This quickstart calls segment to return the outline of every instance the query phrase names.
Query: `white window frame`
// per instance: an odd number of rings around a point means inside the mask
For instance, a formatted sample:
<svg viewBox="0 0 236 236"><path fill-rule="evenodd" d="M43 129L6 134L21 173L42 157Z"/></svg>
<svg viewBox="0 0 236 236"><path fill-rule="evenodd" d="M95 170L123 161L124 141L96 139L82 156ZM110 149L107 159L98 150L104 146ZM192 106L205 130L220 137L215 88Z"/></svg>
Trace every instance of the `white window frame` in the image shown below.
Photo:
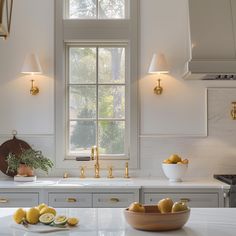
<svg viewBox="0 0 236 236"><path fill-rule="evenodd" d="M101 159L106 160L104 159L111 160L129 160L129 151L128 147L131 145L129 145L130 135L130 128L126 129L126 127L130 127L130 119L129 121L130 116L129 112L130 102L129 104L130 98L130 86L129 71L127 68L129 68L129 61L126 55L129 55L129 49L128 51L129 46L127 41L127 43L114 43L116 42L110 43L106 43L101 43L67 43L66 46L66 63L67 61L66 68L66 110L67 116L65 117L68 117L69 111L69 89L70 85L69 80L69 49L72 47L89 47L96 48L97 53L98 53L97 49L97 48L101 47L103 48L110 47L114 48L119 47L125 48L125 65L127 66L126 70L125 71L125 79L126 79L125 83L119 84L108 84L110 85L117 86L121 86L119 85L125 86L125 120L124 118L125 123L125 140L124 139L125 146L124 153L123 155L113 154L100 154ZM66 119L67 124L66 133L66 150L67 154L65 159L71 160L75 159L75 158L80 155L75 155L69 154L68 149L69 151L69 119ZM97 80L95 84L82 84L85 85L95 85L97 91L99 84L98 86ZM96 55L96 60L98 60L98 54ZM96 98L98 103L98 92ZM99 120L97 116L96 118L96 122ZM98 77L98 74L95 76ZM100 84L103 85L107 85L105 84ZM116 119L119 120L123 120L121 119ZM96 108L98 105L97 103ZM95 62L98 63L98 61ZM98 79L97 77L96 80ZM106 119L101 119L104 120Z"/></svg>
<svg viewBox="0 0 236 236"><path fill-rule="evenodd" d="M77 168L81 164L73 159L66 158L67 153L66 140L66 132L67 128L66 113L67 104L66 97L66 53L66 45L75 44L108 44L113 44L122 43L127 44L128 53L126 55L128 62L128 68L126 68L128 79L126 82L130 83L127 87L129 91L125 92L130 96L126 101L128 107L126 115L126 118L129 122L127 127L129 135L127 136L129 145L127 152L127 156L123 160L119 159L109 159L103 158L101 161L101 166L109 164L110 165L114 165L115 168L124 168L124 163L128 160L131 168L139 168L138 137L138 22L139 0L130 0L130 19L115 19L110 20L106 19L91 20L69 19L65 19L64 4L64 0L55 0L55 121L55 142L56 168ZM85 165L90 168L94 167L94 163L90 161Z"/></svg>
<svg viewBox="0 0 236 236"><path fill-rule="evenodd" d="M125 0L125 18L123 19L129 19L130 17L130 13L129 15L130 9L129 11L130 7L129 1L133 1L132 0L126 1L128 0ZM69 0L67 0L63 3L65 4L64 7L65 9L64 14L64 18L66 19L70 19L68 14L69 10ZM99 20L101 19L106 20L106 19L100 18L98 18L99 13L98 10L98 0L96 0L96 18L91 18L95 20ZM81 20L85 20L90 18L78 18ZM72 21L74 19L73 17ZM110 19L108 19L108 20L112 20ZM115 18L114 20L116 20Z"/></svg>

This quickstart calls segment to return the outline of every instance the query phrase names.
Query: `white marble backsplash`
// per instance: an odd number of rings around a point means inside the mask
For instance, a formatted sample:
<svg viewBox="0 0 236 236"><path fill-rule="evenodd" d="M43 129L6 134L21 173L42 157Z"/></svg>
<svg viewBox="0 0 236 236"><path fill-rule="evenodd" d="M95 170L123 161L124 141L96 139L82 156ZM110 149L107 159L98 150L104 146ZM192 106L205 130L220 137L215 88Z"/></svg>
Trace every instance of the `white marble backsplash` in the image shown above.
<svg viewBox="0 0 236 236"><path fill-rule="evenodd" d="M177 153L184 158L188 158L190 162L188 172L186 177L191 178L212 177L215 173L236 174L236 121L231 119L230 113L232 101L236 101L236 88L209 88L208 91L208 137L204 138L167 138L163 137L157 138L143 138L140 140L141 152L140 154L141 158L141 173L147 173L152 176L163 177L163 174L161 168L161 162L173 153Z"/></svg>
<svg viewBox="0 0 236 236"><path fill-rule="evenodd" d="M196 178L211 178L215 173L236 174L236 121L231 119L230 113L231 107L231 102L236 100L236 88L208 88L208 100L207 104L208 110L208 137L196 138L192 137L144 137L140 138L140 170L131 170L131 174L134 176L154 176L160 178L165 178L161 168L162 161L172 154L177 152L181 157L189 159L189 168L185 178L189 179ZM34 148L42 150L44 154L52 158L55 162L54 155L54 136L43 137L37 136L39 137L20 137L30 144ZM71 176L79 176L79 167L80 163L78 163L76 168L72 170L60 169L53 169L49 176L62 176L64 171L68 171ZM116 170L114 166L114 174L119 177L123 176L123 170ZM87 176L93 176L93 170L86 170ZM102 170L102 175L107 176L107 170ZM0 140L1 143L7 139L3 136Z"/></svg>

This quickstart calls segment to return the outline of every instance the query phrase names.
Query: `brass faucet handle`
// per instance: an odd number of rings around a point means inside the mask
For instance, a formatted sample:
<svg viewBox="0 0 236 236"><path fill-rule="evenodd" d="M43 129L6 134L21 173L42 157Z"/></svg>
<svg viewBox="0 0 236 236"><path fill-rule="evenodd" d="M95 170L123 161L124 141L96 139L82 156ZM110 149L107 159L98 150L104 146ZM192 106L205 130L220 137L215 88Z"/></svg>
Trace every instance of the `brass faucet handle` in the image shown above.
<svg viewBox="0 0 236 236"><path fill-rule="evenodd" d="M99 164L95 164L94 166L95 170L95 176L93 177L97 178L100 178L100 168Z"/></svg>
<svg viewBox="0 0 236 236"><path fill-rule="evenodd" d="M125 173L124 178L130 178L129 173L129 169L128 162L126 162L125 165Z"/></svg>
<svg viewBox="0 0 236 236"><path fill-rule="evenodd" d="M113 169L111 165L108 170L108 174L107 178L114 178L113 173Z"/></svg>
<svg viewBox="0 0 236 236"><path fill-rule="evenodd" d="M64 178L68 178L69 176L67 172L64 172L63 177Z"/></svg>
<svg viewBox="0 0 236 236"><path fill-rule="evenodd" d="M82 166L81 165L80 172L80 178L85 178L85 168Z"/></svg>

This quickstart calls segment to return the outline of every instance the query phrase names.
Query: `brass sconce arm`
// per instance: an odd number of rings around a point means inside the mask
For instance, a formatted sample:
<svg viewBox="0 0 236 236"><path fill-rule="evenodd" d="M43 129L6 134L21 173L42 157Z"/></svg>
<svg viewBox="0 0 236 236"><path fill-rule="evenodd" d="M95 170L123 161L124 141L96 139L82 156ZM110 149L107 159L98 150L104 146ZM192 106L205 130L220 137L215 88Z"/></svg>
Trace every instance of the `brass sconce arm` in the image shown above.
<svg viewBox="0 0 236 236"><path fill-rule="evenodd" d="M31 85L30 94L33 95L37 95L39 92L39 88L36 86L34 86L34 80L31 80Z"/></svg>
<svg viewBox="0 0 236 236"><path fill-rule="evenodd" d="M163 89L160 84L161 80L162 79L158 79L157 81L157 85L154 89L154 93L158 95L161 95L163 91Z"/></svg>

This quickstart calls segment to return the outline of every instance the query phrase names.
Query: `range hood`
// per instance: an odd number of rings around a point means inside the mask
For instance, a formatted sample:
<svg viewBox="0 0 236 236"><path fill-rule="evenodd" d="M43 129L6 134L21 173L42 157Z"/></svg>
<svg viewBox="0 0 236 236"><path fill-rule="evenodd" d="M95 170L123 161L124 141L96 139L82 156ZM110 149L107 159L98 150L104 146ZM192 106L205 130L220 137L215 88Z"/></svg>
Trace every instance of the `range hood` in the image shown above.
<svg viewBox="0 0 236 236"><path fill-rule="evenodd" d="M189 6L190 46L190 61L187 62L187 73L183 76L187 79L221 80L236 80L236 0L188 0Z"/></svg>
<svg viewBox="0 0 236 236"><path fill-rule="evenodd" d="M12 11L13 5L13 0L0 0L0 39L5 39L9 36L11 24Z"/></svg>

